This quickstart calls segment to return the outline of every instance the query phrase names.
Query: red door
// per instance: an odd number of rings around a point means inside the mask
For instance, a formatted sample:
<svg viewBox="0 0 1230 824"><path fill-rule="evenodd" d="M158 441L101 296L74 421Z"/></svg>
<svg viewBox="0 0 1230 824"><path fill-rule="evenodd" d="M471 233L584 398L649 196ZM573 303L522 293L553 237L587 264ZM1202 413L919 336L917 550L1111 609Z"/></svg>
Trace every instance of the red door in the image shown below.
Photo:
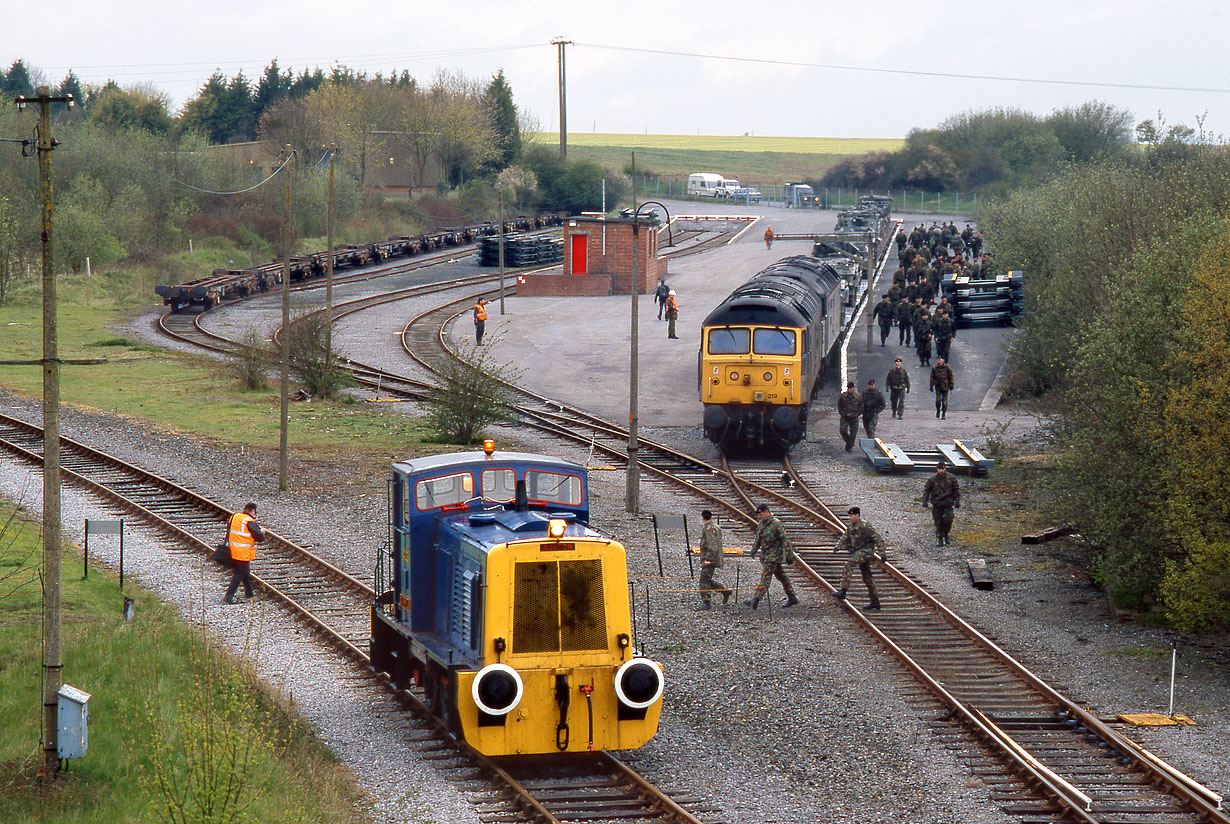
<svg viewBox="0 0 1230 824"><path fill-rule="evenodd" d="M574 234L570 235L571 241L571 274L578 275L586 275L588 271L588 262L587 258L588 244L588 235L584 234Z"/></svg>

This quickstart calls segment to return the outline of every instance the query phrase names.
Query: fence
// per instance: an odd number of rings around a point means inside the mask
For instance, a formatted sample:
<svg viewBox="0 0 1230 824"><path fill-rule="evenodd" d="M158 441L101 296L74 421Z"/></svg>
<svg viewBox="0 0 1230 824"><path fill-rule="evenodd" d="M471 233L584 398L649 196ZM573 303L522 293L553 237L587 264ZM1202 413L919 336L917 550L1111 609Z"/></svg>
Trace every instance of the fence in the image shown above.
<svg viewBox="0 0 1230 824"><path fill-rule="evenodd" d="M889 195L893 201L892 210L897 213L960 215L977 213L978 193L938 192L906 189L885 191L869 188L825 187L815 191L817 204L815 208L836 209L856 205L860 197L868 195ZM686 179L653 178L638 176L635 187L637 199L654 198L666 198L704 202L714 200L707 197L689 197L686 193ZM784 208L787 202L787 187L783 185L764 185L746 183L745 187L760 194L759 198L752 197L752 202ZM721 198L718 202L747 203L748 196L736 196L732 198Z"/></svg>

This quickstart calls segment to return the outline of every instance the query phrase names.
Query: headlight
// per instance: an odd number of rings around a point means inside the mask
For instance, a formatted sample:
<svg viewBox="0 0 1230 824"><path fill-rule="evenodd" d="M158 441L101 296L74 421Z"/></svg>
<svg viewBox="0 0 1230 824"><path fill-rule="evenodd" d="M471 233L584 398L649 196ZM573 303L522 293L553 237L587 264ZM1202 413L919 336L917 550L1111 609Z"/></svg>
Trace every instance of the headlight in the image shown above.
<svg viewBox="0 0 1230 824"><path fill-rule="evenodd" d="M628 660L620 666L615 675L615 691L621 703L635 709L644 709L652 705L661 697L664 687L664 681L660 665L656 662L646 658L639 657Z"/></svg>
<svg viewBox="0 0 1230 824"><path fill-rule="evenodd" d="M506 664L491 664L478 672L472 684L472 696L475 703L480 710L490 715L505 715L515 708L521 699L523 692L523 683L518 673Z"/></svg>

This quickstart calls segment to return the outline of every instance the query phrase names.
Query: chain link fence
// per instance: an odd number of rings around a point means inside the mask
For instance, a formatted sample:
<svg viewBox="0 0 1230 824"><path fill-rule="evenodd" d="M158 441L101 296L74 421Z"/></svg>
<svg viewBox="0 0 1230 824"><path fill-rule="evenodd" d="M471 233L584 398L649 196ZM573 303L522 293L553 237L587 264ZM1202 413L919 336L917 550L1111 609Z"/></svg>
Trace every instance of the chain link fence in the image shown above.
<svg viewBox="0 0 1230 824"><path fill-rule="evenodd" d="M978 193L934 192L918 189L887 190L870 188L826 187L815 190L815 206L808 208L835 209L856 205L860 197L868 195L887 195L893 199L893 212L898 214L975 215L978 207ZM638 176L636 182L636 195L638 199L659 198L713 202L713 197L688 197L686 179L658 178ZM718 203L749 203L784 208L790 205L787 185L754 184L745 182L744 187L750 193L716 199Z"/></svg>

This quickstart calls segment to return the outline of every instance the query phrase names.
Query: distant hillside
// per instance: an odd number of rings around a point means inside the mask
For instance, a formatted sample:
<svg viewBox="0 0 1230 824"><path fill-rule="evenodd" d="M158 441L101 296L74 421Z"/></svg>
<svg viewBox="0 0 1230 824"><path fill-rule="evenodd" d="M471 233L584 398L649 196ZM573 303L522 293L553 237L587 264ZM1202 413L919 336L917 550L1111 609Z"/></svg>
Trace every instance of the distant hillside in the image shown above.
<svg viewBox="0 0 1230 824"><path fill-rule="evenodd" d="M695 171L716 172L752 184L777 184L806 177L816 178L843 157L873 151L894 151L904 145L903 139L882 139L733 136L657 135L583 133L570 133L568 139L569 157L591 159L611 169L622 170L630 163L631 152L635 150L637 171L649 171L665 177L682 178ZM533 133L527 137L532 142L558 146L559 133Z"/></svg>

